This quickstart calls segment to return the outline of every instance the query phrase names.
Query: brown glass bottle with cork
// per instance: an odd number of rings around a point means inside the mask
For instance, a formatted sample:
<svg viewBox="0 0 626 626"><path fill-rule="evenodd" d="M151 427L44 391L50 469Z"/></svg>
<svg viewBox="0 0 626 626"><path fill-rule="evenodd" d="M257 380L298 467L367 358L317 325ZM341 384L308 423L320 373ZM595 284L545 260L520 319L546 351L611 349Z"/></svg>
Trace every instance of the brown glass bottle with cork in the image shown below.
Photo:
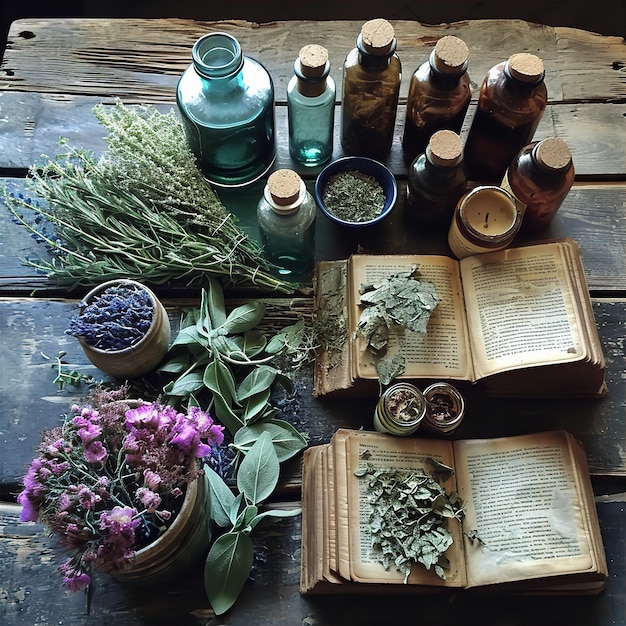
<svg viewBox="0 0 626 626"><path fill-rule="evenodd" d="M454 36L445 36L438 40L427 61L418 68L411 78L407 100L406 118L402 141L405 160L410 163L416 156L424 152L429 139L437 130L447 129L460 133L471 98L472 92L468 70L468 48L464 41Z"/></svg>
<svg viewBox="0 0 626 626"><path fill-rule="evenodd" d="M575 177L575 172L570 149L566 142L559 138L552 137L526 145L514 158L500 185L512 193L524 215L521 225L521 232L529 234L543 230L549 225L571 188Z"/></svg>
<svg viewBox="0 0 626 626"><path fill-rule="evenodd" d="M463 146L460 136L452 130L439 130L432 135L424 152L414 160L408 170L406 205L405 211L408 222L417 226L429 225L435 227L449 225L457 203L466 190L466 178L463 167Z"/></svg>
<svg viewBox="0 0 626 626"><path fill-rule="evenodd" d="M544 68L542 60L534 55L526 53L513 54L506 62L499 63L489 70L481 86L477 107L466 142L465 151L465 166L468 179L499 184L507 168L519 150L531 141L546 107L547 101L547 90L544 80Z"/></svg>
<svg viewBox="0 0 626 626"><path fill-rule="evenodd" d="M393 141L401 78L401 62L395 51L397 46L393 27L386 19L373 19L363 25L356 42L356 47L348 53L343 66L343 77L340 138L343 150L346 155L356 155L379 159L385 158L389 152Z"/></svg>

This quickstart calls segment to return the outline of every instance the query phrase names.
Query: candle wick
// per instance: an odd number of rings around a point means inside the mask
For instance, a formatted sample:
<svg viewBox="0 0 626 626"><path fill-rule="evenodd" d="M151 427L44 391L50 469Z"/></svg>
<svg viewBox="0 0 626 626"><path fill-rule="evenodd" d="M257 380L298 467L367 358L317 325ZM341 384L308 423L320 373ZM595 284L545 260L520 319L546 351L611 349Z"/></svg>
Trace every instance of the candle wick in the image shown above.
<svg viewBox="0 0 626 626"><path fill-rule="evenodd" d="M485 215L485 227L487 227L488 223L489 213L488 211Z"/></svg>

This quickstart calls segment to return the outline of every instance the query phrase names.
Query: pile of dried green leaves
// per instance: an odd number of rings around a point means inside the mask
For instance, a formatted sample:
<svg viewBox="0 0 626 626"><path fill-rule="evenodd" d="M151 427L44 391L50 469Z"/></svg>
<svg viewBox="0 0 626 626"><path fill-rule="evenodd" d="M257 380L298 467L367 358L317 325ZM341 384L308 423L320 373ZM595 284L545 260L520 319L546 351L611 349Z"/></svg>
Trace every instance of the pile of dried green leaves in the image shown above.
<svg viewBox="0 0 626 626"><path fill-rule="evenodd" d="M422 470L410 471L394 469L380 469L369 464L364 468L356 471L356 475L366 480L369 504L371 508L368 521L372 544L382 565L388 570L392 563L403 576L406 584L413 563L420 563L427 569L433 567L435 572L440 578L445 579L445 570L449 568L449 561L444 554L454 540L447 527L448 519L462 520L463 515L462 502L457 492L447 493L439 481Z"/></svg>
<svg viewBox="0 0 626 626"><path fill-rule="evenodd" d="M360 302L362 309L358 324L358 332L366 342L368 349L374 357L377 373L381 384L388 384L405 370L405 359L400 353L390 357L385 357L390 341L392 328L402 332L409 330L425 335L430 315L437 305L438 300L434 284L417 280L417 267L413 266L410 271L398 273L370 285L362 285L360 291Z"/></svg>
<svg viewBox="0 0 626 626"><path fill-rule="evenodd" d="M16 218L47 243L55 255L52 261L26 261L60 284L87 286L116 278L132 278L148 283L161 284L174 280L189 284L201 284L206 276L217 277L227 284L255 284L285 292L293 291L295 286L271 275L271 265L264 261L261 247L240 229L234 216L227 212L197 167L195 158L187 146L182 126L173 110L165 115L153 107L128 107L119 103L112 107L96 106L93 113L110 134L106 138L109 149L98 159L89 151L68 147L65 152L31 168L25 189L36 198L4 189L4 198ZM40 225L41 219L53 225L54 235L45 234ZM24 209L34 211L35 223L23 215Z"/></svg>

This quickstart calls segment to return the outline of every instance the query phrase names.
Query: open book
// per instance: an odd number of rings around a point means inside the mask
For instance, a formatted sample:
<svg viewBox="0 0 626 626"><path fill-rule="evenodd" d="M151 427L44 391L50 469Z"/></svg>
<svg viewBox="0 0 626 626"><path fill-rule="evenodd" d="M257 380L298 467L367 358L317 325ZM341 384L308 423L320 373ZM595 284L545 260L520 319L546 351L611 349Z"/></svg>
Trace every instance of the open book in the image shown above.
<svg viewBox="0 0 626 626"><path fill-rule="evenodd" d="M475 255L461 260L439 255L377 255L355 254L347 260L321 262L316 269L316 309L318 314L345 320L345 340L342 346L321 351L316 361L314 395L318 396L335 391L366 389L379 381L374 361L364 339L356 332L361 312L360 287L417 267L418 280L434 284L438 302L428 322L426 334L392 327L388 351L390 357L397 353L404 357L405 367L400 379L478 381L487 392L503 395L557 396L562 394L595 395L605 392L604 376L605 364L578 246L572 239L566 239Z"/></svg>
<svg viewBox="0 0 626 626"><path fill-rule="evenodd" d="M403 592L434 591L449 588L473 588L531 593L598 593L603 587L608 572L584 449L568 432L556 431L506 438L454 441L395 437L374 432L340 429L328 444L306 449L303 468L301 593ZM456 491L464 504L461 519L451 518L446 523L453 542L444 553L449 563L443 578L420 563L412 563L406 584L392 562L386 570L376 546L372 546L372 526L369 520L374 506L368 494L368 483L360 475L366 469L433 472L433 461L454 469L454 474L441 484L448 495Z"/></svg>

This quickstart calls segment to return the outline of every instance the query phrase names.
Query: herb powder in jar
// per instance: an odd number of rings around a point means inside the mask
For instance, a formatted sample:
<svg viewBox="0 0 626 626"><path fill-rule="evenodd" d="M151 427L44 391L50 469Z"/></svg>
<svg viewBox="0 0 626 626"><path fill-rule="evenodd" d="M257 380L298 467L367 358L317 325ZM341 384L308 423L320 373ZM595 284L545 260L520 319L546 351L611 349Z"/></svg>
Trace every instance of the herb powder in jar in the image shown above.
<svg viewBox="0 0 626 626"><path fill-rule="evenodd" d="M359 171L346 171L331 176L323 192L323 201L329 213L346 222L364 222L372 220L379 216L384 208L385 200L385 195L382 187L376 178Z"/></svg>

